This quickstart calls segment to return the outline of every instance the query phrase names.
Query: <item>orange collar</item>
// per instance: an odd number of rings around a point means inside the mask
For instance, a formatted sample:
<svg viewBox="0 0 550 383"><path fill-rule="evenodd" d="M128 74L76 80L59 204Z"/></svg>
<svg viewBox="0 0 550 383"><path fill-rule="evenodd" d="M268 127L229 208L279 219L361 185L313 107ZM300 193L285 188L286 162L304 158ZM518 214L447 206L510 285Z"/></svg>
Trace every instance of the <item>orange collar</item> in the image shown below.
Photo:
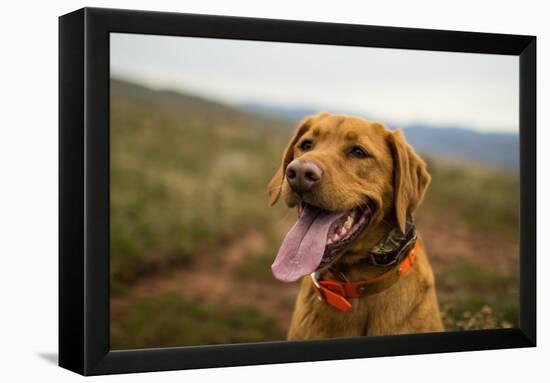
<svg viewBox="0 0 550 383"><path fill-rule="evenodd" d="M372 278L368 279L350 282L343 282L330 279L323 279L319 280L316 272L311 274L312 281L315 288L319 294L319 298L340 311L347 311L351 309L352 305L346 298L362 297L378 293L388 288L398 281L414 264L416 260L416 255L420 246L420 242L417 238L414 245L405 258L398 262L398 266Z"/></svg>

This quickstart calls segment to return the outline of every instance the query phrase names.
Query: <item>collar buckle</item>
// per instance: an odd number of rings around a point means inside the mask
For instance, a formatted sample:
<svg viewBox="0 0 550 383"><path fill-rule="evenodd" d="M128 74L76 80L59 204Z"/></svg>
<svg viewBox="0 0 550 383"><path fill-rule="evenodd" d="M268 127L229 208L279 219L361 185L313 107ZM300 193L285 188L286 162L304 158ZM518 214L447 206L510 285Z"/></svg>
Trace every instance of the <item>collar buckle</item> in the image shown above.
<svg viewBox="0 0 550 383"><path fill-rule="evenodd" d="M318 278L319 278L318 273L319 272L315 271L310 274L311 279L313 283L316 288L318 294L317 295L317 299L322 302L324 302L326 301L322 291L322 289L319 283Z"/></svg>
<svg viewBox="0 0 550 383"><path fill-rule="evenodd" d="M349 311L352 307L351 303L346 299L345 294L345 290L343 295L338 293L323 285L323 283L337 283L333 281L327 281L319 282L318 278L318 274L315 272L309 275L318 293L318 300L324 302L338 310L344 312Z"/></svg>

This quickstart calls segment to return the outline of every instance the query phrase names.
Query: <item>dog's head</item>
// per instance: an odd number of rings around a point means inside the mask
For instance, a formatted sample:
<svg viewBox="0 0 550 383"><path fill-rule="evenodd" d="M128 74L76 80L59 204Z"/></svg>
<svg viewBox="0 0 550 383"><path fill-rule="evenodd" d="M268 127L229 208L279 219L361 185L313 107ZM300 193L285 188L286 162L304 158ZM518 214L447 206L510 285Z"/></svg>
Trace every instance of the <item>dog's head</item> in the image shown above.
<svg viewBox="0 0 550 383"><path fill-rule="evenodd" d="M299 207L299 220L286 236L272 267L275 276L282 281L293 281L316 270L330 265L365 238L371 229L382 221L395 223L404 233L407 218L420 204L430 180L425 163L406 142L401 131L389 131L381 124L352 117L323 113L310 117L300 124L285 150L281 165L268 185L269 204L273 205L281 196L289 207Z"/></svg>

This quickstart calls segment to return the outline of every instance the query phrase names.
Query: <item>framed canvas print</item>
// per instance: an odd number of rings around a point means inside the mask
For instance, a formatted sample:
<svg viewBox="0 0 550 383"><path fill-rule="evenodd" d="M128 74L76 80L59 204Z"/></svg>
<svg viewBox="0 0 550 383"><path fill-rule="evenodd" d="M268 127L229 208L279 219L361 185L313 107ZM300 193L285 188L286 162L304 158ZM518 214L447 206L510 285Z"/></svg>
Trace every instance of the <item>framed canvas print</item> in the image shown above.
<svg viewBox="0 0 550 383"><path fill-rule="evenodd" d="M536 194L536 38L528 36L88 8L59 17L60 162L59 365L85 375L524 347L536 346L535 270Z"/></svg>

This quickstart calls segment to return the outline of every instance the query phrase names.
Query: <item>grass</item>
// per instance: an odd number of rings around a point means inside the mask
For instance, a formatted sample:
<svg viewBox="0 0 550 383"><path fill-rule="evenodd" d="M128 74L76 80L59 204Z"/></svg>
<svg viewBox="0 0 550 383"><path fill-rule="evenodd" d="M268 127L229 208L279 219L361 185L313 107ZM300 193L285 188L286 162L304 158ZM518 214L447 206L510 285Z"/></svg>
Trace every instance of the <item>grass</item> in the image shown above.
<svg viewBox="0 0 550 383"><path fill-rule="evenodd" d="M429 210L436 212L444 212L460 219L467 225L485 232L498 235L502 237L517 236L519 225L519 176L515 173L494 168L477 165L452 164L428 159L429 171L433 178L422 206L422 211Z"/></svg>
<svg viewBox="0 0 550 383"><path fill-rule="evenodd" d="M491 306L485 304L481 305L477 304L475 308L467 306L466 307L453 304L444 304L442 312L442 317L446 331L455 331L472 330L487 329L506 328L517 327L517 324L499 318L494 312Z"/></svg>
<svg viewBox="0 0 550 383"><path fill-rule="evenodd" d="M274 282L274 278L271 271L271 266L276 256L277 245L271 247L272 250L249 256L246 262L241 263L235 271L235 276L240 279L267 283Z"/></svg>
<svg viewBox="0 0 550 383"><path fill-rule="evenodd" d="M285 338L285 333L278 325L275 319L260 313L254 306L228 306L207 304L182 298L178 295L166 295L153 298L143 299L135 303L126 314L111 330L111 348L116 349L124 349L217 344L251 342L271 340L281 340Z"/></svg>
<svg viewBox="0 0 550 383"><path fill-rule="evenodd" d="M244 231L247 226L264 227L267 231L272 211L266 208L265 188L280 159L280 149L284 144L282 136L269 133L275 128L273 122L261 120L232 112L226 107L215 104L210 105L210 114L205 108L206 102L168 92L158 93L124 83L113 81L111 91L111 280L114 293L122 291L141 275L154 272L178 263L191 261L197 252L218 248ZM280 123L279 130L289 129L286 125ZM258 129L262 125L266 130Z"/></svg>
<svg viewBox="0 0 550 383"><path fill-rule="evenodd" d="M505 327L519 326L519 277L516 272L499 272L486 270L468 263L458 263L437 272L438 291L441 296L440 301L447 330Z"/></svg>

